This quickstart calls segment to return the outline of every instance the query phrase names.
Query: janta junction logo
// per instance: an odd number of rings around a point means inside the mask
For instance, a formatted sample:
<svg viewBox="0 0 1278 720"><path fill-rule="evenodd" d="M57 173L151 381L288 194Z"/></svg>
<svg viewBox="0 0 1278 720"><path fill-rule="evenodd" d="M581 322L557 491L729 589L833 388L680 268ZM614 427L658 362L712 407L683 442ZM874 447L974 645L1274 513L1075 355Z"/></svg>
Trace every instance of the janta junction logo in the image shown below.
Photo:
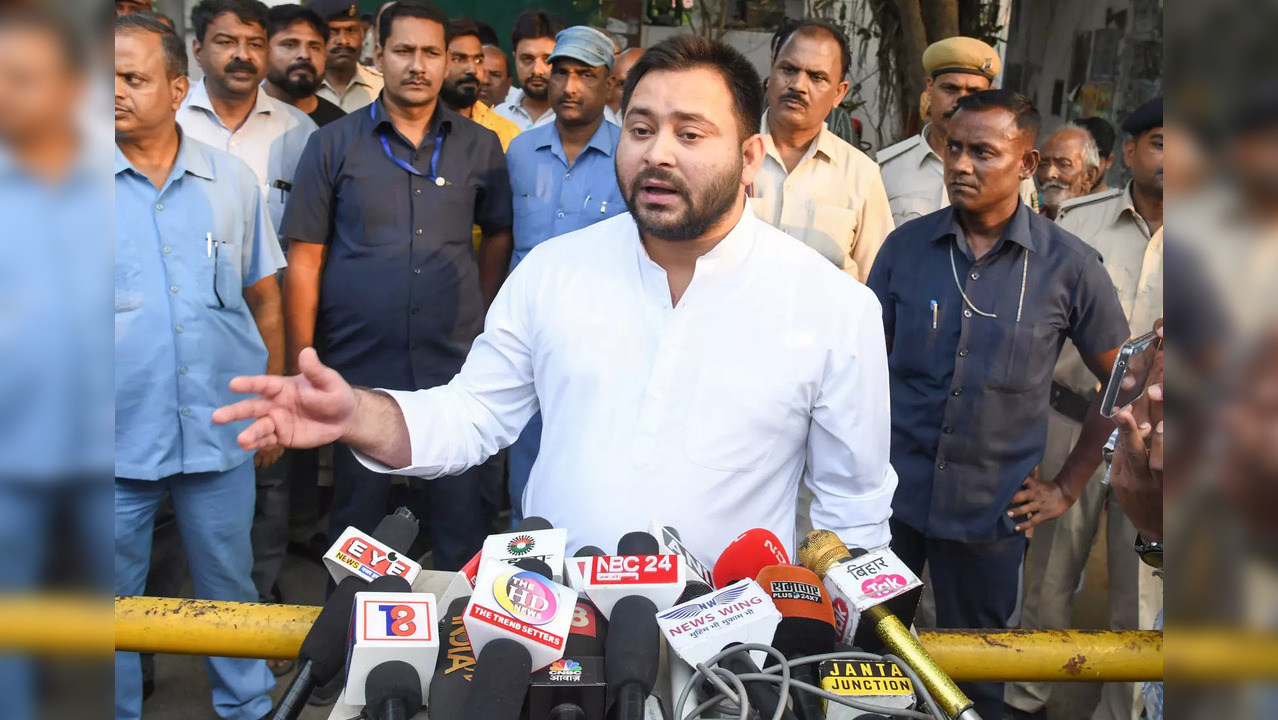
<svg viewBox="0 0 1278 720"><path fill-rule="evenodd" d="M535 542L534 538L528 535L520 535L511 539L507 545L507 550L511 555L521 557L526 555L532 551L535 546Z"/></svg>

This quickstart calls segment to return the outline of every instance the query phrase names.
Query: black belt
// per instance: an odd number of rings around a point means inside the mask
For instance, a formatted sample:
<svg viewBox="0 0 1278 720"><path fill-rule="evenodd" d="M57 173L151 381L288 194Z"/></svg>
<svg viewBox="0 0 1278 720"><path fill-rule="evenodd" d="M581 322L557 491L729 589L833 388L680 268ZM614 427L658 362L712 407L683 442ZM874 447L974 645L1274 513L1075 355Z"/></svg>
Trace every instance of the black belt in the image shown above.
<svg viewBox="0 0 1278 720"><path fill-rule="evenodd" d="M1085 421L1091 405L1091 400L1061 384L1053 381L1049 401L1051 407L1064 416L1081 423Z"/></svg>

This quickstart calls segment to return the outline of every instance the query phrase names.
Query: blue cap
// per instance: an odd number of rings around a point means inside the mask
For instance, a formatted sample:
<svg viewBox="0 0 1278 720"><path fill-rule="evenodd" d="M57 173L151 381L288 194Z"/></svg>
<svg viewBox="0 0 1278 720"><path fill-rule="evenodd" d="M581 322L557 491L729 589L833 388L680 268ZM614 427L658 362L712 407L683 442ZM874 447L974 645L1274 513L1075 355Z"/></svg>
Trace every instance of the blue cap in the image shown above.
<svg viewBox="0 0 1278 720"><path fill-rule="evenodd" d="M551 61L560 57L572 58L593 67L604 66L611 70L614 63L614 45L611 39L602 31L586 26L573 26L560 31L556 36L556 44L549 58Z"/></svg>
<svg viewBox="0 0 1278 720"><path fill-rule="evenodd" d="M1138 135L1150 129L1163 126L1163 97L1159 96L1150 100L1133 110L1123 122L1122 129L1130 135Z"/></svg>
<svg viewBox="0 0 1278 720"><path fill-rule="evenodd" d="M332 20L360 19L359 4L356 0L310 0L304 4L322 17L325 21Z"/></svg>

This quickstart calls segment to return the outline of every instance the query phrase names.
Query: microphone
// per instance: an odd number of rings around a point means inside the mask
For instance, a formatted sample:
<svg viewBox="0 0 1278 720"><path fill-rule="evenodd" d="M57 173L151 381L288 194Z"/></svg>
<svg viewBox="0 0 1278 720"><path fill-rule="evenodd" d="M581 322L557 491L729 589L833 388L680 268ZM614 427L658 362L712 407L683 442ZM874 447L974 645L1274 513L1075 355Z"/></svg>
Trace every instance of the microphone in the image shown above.
<svg viewBox="0 0 1278 720"><path fill-rule="evenodd" d="M488 720L519 720L529 682L532 662L527 648L514 640L502 638L491 641L479 653L469 699L464 717Z"/></svg>
<svg viewBox="0 0 1278 720"><path fill-rule="evenodd" d="M634 531L623 535L618 542L617 555L623 556L638 555L654 555L659 554L660 550L659 544L654 536L644 531Z"/></svg>
<svg viewBox="0 0 1278 720"><path fill-rule="evenodd" d="M773 565L760 570L758 583L771 598L782 616L771 642L772 646L789 659L832 652L836 639L833 608L817 576L812 571L800 566L786 565ZM798 720L822 720L825 716L820 697L810 693L794 690L790 694ZM820 687L817 670L812 663L791 667L791 676L796 680Z"/></svg>
<svg viewBox="0 0 1278 720"><path fill-rule="evenodd" d="M547 577L557 582L563 582L562 572L566 555L567 530L555 529L543 518L531 516L522 521L516 531L488 536L483 545L481 555L481 563L490 560L501 560L512 564L521 559L529 558L541 560L547 564L552 571Z"/></svg>
<svg viewBox="0 0 1278 720"><path fill-rule="evenodd" d="M604 556L605 552L596 546L588 545L579 549L572 558L567 559L565 563L565 584L578 591L579 595L584 595L584 576L590 564L589 558Z"/></svg>
<svg viewBox="0 0 1278 720"><path fill-rule="evenodd" d="M527 532L547 530L553 529L553 524L541 516L527 516L518 523L514 529L514 532Z"/></svg>
<svg viewBox="0 0 1278 720"><path fill-rule="evenodd" d="M576 592L551 580L540 572L517 567L500 560L486 559L481 567L475 590L466 609L464 624L472 646L478 655L489 642L503 638L513 640L524 646L531 658L532 666L538 670L562 657L577 601ZM546 567L525 563L542 571Z"/></svg>
<svg viewBox="0 0 1278 720"><path fill-rule="evenodd" d="M739 535L723 552L715 564L713 572L714 586L722 588L744 578L755 578L760 570L767 566L777 564L789 564L790 560L781 542L773 532L762 528L754 528Z"/></svg>
<svg viewBox="0 0 1278 720"><path fill-rule="evenodd" d="M378 665L369 672L365 687L366 702L363 715L371 720L409 720L422 708L421 682L417 670L411 665L403 661L391 660Z"/></svg>
<svg viewBox="0 0 1278 720"><path fill-rule="evenodd" d="M757 710L760 718L773 718L779 706L784 706L785 702L780 696L778 687L770 683L749 681L743 683L751 706ZM748 653L736 652L719 660L719 666L737 675L756 674L760 672L758 665L753 661ZM786 706L780 717L784 720L797 720L794 712ZM737 643L731 643L729 647L737 645Z"/></svg>
<svg viewBox="0 0 1278 720"><path fill-rule="evenodd" d="M706 662L728 645L753 643L766 644L773 640L781 615L769 597L755 581L746 578L706 596L699 597L656 614L656 620L672 651L693 667ZM765 655L759 652L757 662L762 662Z"/></svg>
<svg viewBox="0 0 1278 720"><path fill-rule="evenodd" d="M340 583L345 577L357 577L367 581L386 575L401 576L411 584L421 570L421 565L406 556L418 533L418 521L407 508L400 507L381 521L370 535L353 526L347 528L323 556L323 561L335 583Z"/></svg>
<svg viewBox="0 0 1278 720"><path fill-rule="evenodd" d="M630 595L617 600L610 619L610 630L607 638L604 661L606 682L609 694L615 698L615 720L644 720L646 700L654 686L658 669L660 648L660 630L655 616L657 609L652 600L640 595Z"/></svg>
<svg viewBox="0 0 1278 720"><path fill-rule="evenodd" d="M884 708L910 709L915 707L917 699L913 684L897 664L886 660L872 661L830 660L820 663L820 687L839 696L853 698L865 703ZM826 720L858 720L864 717L882 717L877 715L864 715L864 711L839 703L829 702Z"/></svg>
<svg viewBox="0 0 1278 720"><path fill-rule="evenodd" d="M296 720L304 709L307 700L315 689L329 682L343 670L355 596L359 591L381 587L407 588L407 581L391 575L368 584L358 577L352 576L341 581L326 602L299 650L297 673L276 707L272 720Z"/></svg>
<svg viewBox="0 0 1278 720"><path fill-rule="evenodd" d="M607 621L602 618L588 599L578 599L563 657L547 667L533 673L528 696L529 720L542 720L546 718L588 720L604 720L607 700L604 665Z"/></svg>
<svg viewBox="0 0 1278 720"><path fill-rule="evenodd" d="M826 588L834 598L837 623L839 603L843 602L849 613L847 625L851 630L861 616L893 654L900 658L914 670L945 713L957 720L975 720L979 718L970 701L951 679L942 672L917 639L884 603L893 597L902 596L921 587L921 583L903 562L887 549L868 552L859 548L847 548L834 532L817 530L806 536L800 545L800 561L824 580Z"/></svg>
<svg viewBox="0 0 1278 720"><path fill-rule="evenodd" d="M397 581L404 587L398 592L367 591L356 593L354 614L347 657L346 702L355 706L370 704L365 694L370 673L377 667L391 661L400 661L410 666L417 681L418 709L421 697L425 697L435 668L439 650L438 619L435 595L427 593L412 593L402 578L389 577L378 584ZM403 674L393 676L397 682L403 679Z"/></svg>
<svg viewBox="0 0 1278 720"><path fill-rule="evenodd" d="M466 720L465 712L476 664L476 659L462 619L470 597L455 598L449 606L446 615L441 618L439 633L442 643L447 641L447 649L444 657L436 665L429 688L428 714L436 720Z"/></svg>
<svg viewBox="0 0 1278 720"><path fill-rule="evenodd" d="M659 542L662 554L674 554L679 555L686 568L686 574L689 578L689 584L698 581L711 590L715 587L713 572L683 544L680 533L673 527L661 525L654 521L649 531Z"/></svg>
<svg viewBox="0 0 1278 720"><path fill-rule="evenodd" d="M582 583L585 593L603 615L611 621L613 608L619 600L627 596L640 595L647 597L657 609L665 609L675 604L685 588L685 568L676 554L657 554L660 548L655 538L647 532L637 531L625 534L618 542L618 555L593 557L584 567Z"/></svg>

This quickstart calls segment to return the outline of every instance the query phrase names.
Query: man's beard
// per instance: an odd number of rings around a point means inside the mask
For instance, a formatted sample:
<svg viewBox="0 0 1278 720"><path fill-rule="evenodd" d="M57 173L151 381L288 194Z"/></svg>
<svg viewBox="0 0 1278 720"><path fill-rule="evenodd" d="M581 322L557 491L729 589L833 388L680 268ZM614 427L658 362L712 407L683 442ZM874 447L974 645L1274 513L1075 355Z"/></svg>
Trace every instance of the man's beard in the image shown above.
<svg viewBox="0 0 1278 720"><path fill-rule="evenodd" d="M524 83L523 90L525 95L539 102L543 102L547 100L549 96L549 87L547 82L536 89Z"/></svg>
<svg viewBox="0 0 1278 720"><path fill-rule="evenodd" d="M478 100L479 92L479 83L462 85L459 81L445 81L441 87L440 92L441 97L448 106L458 109L467 109L473 107ZM469 77L473 79L474 75Z"/></svg>
<svg viewBox="0 0 1278 720"><path fill-rule="evenodd" d="M322 84L323 78L319 76L314 66L309 64L291 66L282 74L278 74L273 70L268 70L267 80L290 96L296 98L303 98L313 96ZM298 70L310 70L310 76L294 76L294 72Z"/></svg>
<svg viewBox="0 0 1278 720"><path fill-rule="evenodd" d="M1049 181L1042 184L1040 189L1044 204L1053 207L1059 207L1062 203L1075 197L1076 195L1070 185L1061 181Z"/></svg>
<svg viewBox="0 0 1278 720"><path fill-rule="evenodd" d="M740 197L740 178L743 165L742 159L738 156L734 166L711 178L701 197L695 203L691 191L678 177L668 170L653 168L639 172L625 190L623 199L641 234L668 241L685 241L700 239L718 222L729 213ZM686 205L683 211L677 218L666 220L645 216L645 212L638 204L636 199L643 181L656 180L673 187Z"/></svg>

